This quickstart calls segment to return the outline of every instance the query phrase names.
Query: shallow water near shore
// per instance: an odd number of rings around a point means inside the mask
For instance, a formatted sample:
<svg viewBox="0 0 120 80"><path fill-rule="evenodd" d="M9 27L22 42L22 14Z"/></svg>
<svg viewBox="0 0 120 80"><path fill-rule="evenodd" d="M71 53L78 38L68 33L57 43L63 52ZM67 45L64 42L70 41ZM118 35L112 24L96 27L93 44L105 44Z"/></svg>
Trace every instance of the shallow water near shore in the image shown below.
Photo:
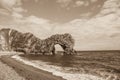
<svg viewBox="0 0 120 80"><path fill-rule="evenodd" d="M101 52L79 52L78 55L65 55L67 56L59 55L52 56L48 55L44 56L45 55L27 55L13 56L13 58L20 60L27 64L34 65L34 67L36 67L53 73L54 75L61 76L66 79L69 80L119 80L120 78L120 52L118 51L109 51L105 52L103 51Z"/></svg>

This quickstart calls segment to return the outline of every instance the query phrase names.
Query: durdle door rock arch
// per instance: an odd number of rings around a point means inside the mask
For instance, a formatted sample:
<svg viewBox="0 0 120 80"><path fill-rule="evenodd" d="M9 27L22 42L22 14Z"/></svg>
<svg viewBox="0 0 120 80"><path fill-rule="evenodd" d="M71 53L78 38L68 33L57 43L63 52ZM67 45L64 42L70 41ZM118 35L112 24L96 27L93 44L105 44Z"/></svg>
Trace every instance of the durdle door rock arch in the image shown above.
<svg viewBox="0 0 120 80"><path fill-rule="evenodd" d="M5 29L1 29L0 32L0 37L1 35L3 39L4 37L5 43L2 43L0 42L1 45L5 45L7 46L3 48L7 48L5 49L4 50L8 49L6 50L11 50L19 52L24 52L26 54L41 54L45 55L46 53L50 54L55 55L55 45L59 44L62 48L64 50L64 54L74 54L76 51L73 49L74 45L74 40L70 34L69 33L61 34L56 34L49 37L45 39L40 39L35 36L31 33L22 33L16 30L7 28L3 28ZM0 39L1 39L0 41L2 41L1 37Z"/></svg>

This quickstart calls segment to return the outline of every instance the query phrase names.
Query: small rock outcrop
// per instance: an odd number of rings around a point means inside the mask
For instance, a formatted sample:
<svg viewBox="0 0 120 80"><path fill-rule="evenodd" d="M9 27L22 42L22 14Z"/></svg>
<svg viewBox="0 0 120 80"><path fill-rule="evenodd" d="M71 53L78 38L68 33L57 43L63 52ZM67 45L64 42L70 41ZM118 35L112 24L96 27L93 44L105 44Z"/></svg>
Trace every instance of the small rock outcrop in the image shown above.
<svg viewBox="0 0 120 80"><path fill-rule="evenodd" d="M26 54L32 54L30 53L39 54L43 54L43 55L47 53L49 54L53 53L51 54L55 55L55 45L58 44L63 48L64 52L64 54L71 54L75 53L75 50L73 49L74 45L74 40L71 35L67 33L63 34L57 34L53 35L48 38L43 40L38 38L31 33L22 33L16 30L12 29L1 29L0 32L0 46L1 50L11 50L19 52L24 52ZM5 42L3 43L2 44L2 40L3 38ZM4 48L3 46L4 44Z"/></svg>

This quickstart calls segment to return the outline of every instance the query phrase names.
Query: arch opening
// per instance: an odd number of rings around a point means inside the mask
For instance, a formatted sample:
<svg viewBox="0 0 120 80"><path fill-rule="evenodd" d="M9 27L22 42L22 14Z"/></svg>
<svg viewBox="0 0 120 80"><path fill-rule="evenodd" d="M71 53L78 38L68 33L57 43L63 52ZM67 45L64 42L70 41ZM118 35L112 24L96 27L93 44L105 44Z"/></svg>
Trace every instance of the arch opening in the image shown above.
<svg viewBox="0 0 120 80"><path fill-rule="evenodd" d="M64 51L63 47L61 45L57 44L53 47L55 47L55 54L58 53L63 53Z"/></svg>

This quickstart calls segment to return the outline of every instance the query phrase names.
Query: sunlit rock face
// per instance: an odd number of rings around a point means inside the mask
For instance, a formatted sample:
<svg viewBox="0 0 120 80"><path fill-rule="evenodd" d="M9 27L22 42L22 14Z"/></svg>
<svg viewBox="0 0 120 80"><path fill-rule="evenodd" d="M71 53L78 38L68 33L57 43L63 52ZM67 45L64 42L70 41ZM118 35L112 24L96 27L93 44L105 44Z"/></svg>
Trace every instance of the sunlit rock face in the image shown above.
<svg viewBox="0 0 120 80"><path fill-rule="evenodd" d="M9 51L10 50L9 43L9 33L10 29L1 29L0 32L0 50L5 51Z"/></svg>
<svg viewBox="0 0 120 80"><path fill-rule="evenodd" d="M64 54L71 54L75 53L75 50L73 49L74 45L74 40L71 35L67 33L63 34L59 34L53 35L46 39L42 40L38 38L31 33L23 33L16 31L18 30L8 29L1 29L0 34L0 50L11 50L19 52L24 52L26 54L47 54L45 53L51 54L51 52L54 56L55 52L55 45L58 44L63 48L64 52Z"/></svg>
<svg viewBox="0 0 120 80"><path fill-rule="evenodd" d="M55 45L58 44L63 48L64 52L64 54L70 54L74 53L74 49L73 48L74 44L74 40L71 35L66 33L67 34L60 34L52 35L52 36L48 38L43 40L39 40L35 46L34 48L36 48L34 49L39 51L36 51L40 53L41 51L44 55L44 53L48 53L52 52L52 54L55 54Z"/></svg>

